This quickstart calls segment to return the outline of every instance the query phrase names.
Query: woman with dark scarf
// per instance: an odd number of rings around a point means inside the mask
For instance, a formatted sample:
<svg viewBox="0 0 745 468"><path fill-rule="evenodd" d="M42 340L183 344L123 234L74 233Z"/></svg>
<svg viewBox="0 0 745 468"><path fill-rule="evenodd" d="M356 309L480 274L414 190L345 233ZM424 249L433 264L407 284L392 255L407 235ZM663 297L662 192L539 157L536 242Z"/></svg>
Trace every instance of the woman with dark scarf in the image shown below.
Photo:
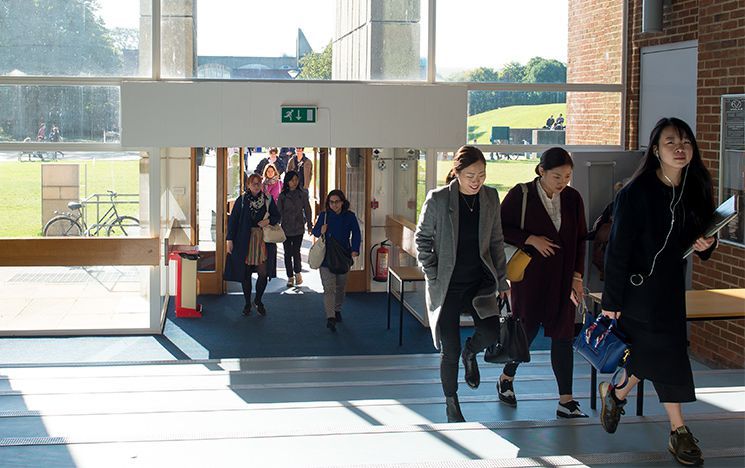
<svg viewBox="0 0 745 468"><path fill-rule="evenodd" d="M273 199L262 192L262 177L256 174L251 174L248 179L248 191L240 198L236 202L230 214L228 222L226 249L229 256L226 265L224 279L228 281L240 281L242 285L245 303L242 313L247 316L251 314L252 304L251 299L252 285L251 276L255 271L258 276L256 287L256 294L253 302L256 306L258 314L262 316L266 315L266 309L262 301L262 297L268 283L267 268L267 249L264 241L262 228L270 224L275 226L280 220L280 214Z"/></svg>

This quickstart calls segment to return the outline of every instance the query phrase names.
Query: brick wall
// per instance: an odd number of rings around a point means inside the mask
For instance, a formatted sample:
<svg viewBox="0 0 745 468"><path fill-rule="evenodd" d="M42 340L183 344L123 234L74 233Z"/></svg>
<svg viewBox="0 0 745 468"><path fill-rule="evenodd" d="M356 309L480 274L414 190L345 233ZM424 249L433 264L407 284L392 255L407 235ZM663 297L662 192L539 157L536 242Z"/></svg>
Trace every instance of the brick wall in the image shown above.
<svg viewBox="0 0 745 468"><path fill-rule="evenodd" d="M567 83L580 83L621 84L622 66L623 2L616 0L568 0L568 44ZM621 103L620 94L594 93L567 93L567 123L566 144L577 144L620 145L620 127Z"/></svg>
<svg viewBox="0 0 745 468"><path fill-rule="evenodd" d="M676 0L664 7L663 31L658 33L641 33L642 0L629 0L628 32L627 121L626 135L629 148L639 148L638 124L639 100L640 51L642 47L693 40L698 40L697 137L704 161L714 178L715 196L718 188L720 134L720 95L745 92L745 0ZM692 323L690 340L692 353L704 362L717 367L743 367L745 363L745 320ZM702 262L695 257L693 267L693 289L730 288L745 288L745 249L722 244L708 262Z"/></svg>

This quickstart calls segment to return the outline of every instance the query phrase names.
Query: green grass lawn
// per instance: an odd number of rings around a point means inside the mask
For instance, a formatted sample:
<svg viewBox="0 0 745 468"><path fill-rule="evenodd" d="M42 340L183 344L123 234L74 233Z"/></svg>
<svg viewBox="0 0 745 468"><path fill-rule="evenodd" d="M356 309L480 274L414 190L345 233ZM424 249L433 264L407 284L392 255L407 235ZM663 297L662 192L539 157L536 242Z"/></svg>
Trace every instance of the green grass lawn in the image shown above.
<svg viewBox="0 0 745 468"><path fill-rule="evenodd" d="M4 220L0 225L0 237L29 237L40 236L42 231L41 218L41 163L35 163L11 161L0 163L0 219ZM63 160L62 164L80 164L80 197L84 198L92 193L105 193L108 189L124 194L140 194L139 160ZM117 205L117 210L122 214L138 217L139 206L134 204ZM95 208L87 213L89 223L95 222ZM101 215L109 207L103 204Z"/></svg>
<svg viewBox="0 0 745 468"><path fill-rule="evenodd" d="M519 183L529 181L536 177L534 170L538 162L535 158L530 160L507 160L491 161L487 160L487 171L486 185L496 188L499 194L500 200L502 200L510 189ZM425 197L424 174L425 170L424 163L420 161L419 168L417 203L417 219L418 217ZM452 161L438 161L437 166L437 182L438 186L444 185L446 176L452 167Z"/></svg>
<svg viewBox="0 0 745 468"><path fill-rule="evenodd" d="M496 109L467 117L467 124L469 128L476 127L469 132L477 135L477 144L490 144L491 130L492 126L507 126L513 128L542 128L545 124L547 118L552 114L556 117L562 112L566 118L566 103L534 105L513 106Z"/></svg>

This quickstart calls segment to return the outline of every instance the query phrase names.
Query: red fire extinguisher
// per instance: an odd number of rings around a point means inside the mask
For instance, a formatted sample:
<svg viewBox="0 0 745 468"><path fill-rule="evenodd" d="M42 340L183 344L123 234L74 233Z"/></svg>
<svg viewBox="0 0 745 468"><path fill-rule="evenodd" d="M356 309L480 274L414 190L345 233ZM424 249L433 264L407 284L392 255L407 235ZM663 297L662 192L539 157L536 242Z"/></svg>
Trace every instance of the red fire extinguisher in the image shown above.
<svg viewBox="0 0 745 468"><path fill-rule="evenodd" d="M373 280L377 282L387 282L388 278L388 270L389 250L386 246L390 246L387 239L373 246L370 251L370 259L374 275ZM375 260L373 263L372 259L376 246L379 246L375 255Z"/></svg>

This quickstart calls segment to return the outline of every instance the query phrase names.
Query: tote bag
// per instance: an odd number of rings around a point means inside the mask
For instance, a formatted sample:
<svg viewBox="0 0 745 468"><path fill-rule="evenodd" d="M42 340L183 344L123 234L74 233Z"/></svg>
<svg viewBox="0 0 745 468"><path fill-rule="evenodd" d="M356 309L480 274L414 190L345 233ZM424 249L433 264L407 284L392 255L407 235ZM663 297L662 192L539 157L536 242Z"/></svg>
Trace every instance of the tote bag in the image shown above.
<svg viewBox="0 0 745 468"><path fill-rule="evenodd" d="M326 249L325 235L321 235L311 247L308 254L308 261L310 268L315 269L319 269L325 259ZM326 225L327 218L327 214L324 212L324 225Z"/></svg>
<svg viewBox="0 0 745 468"><path fill-rule="evenodd" d="M286 240L286 236L283 230L280 225L273 225L270 224L262 228L264 241L266 243L281 243ZM269 197L265 194L265 203L266 211L265 215L263 219L269 219Z"/></svg>
<svg viewBox="0 0 745 468"><path fill-rule="evenodd" d="M506 277L512 282L518 282L523 280L525 270L532 259L529 254L515 246L505 242L504 247L506 263ZM528 189L526 185L521 183L522 195L522 203L520 229L524 229L524 225L526 210Z"/></svg>

